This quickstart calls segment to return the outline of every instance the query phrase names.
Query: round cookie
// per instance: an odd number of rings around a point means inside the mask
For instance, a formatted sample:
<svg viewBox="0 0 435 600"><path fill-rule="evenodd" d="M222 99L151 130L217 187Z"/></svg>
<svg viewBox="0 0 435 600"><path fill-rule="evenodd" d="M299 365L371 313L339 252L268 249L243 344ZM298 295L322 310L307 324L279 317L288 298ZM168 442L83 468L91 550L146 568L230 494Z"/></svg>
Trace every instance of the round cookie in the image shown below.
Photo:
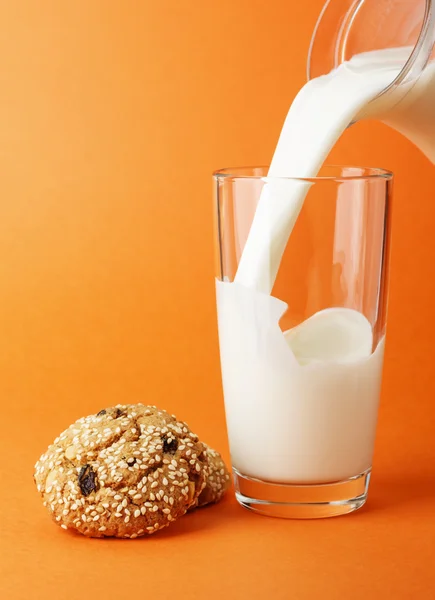
<svg viewBox="0 0 435 600"><path fill-rule="evenodd" d="M219 452L211 448L205 443L205 454L207 458L209 467L209 472L206 480L206 484L199 496L196 502L196 507L201 507L212 503L216 503L220 500L231 485L231 480L229 472Z"/></svg>
<svg viewBox="0 0 435 600"><path fill-rule="evenodd" d="M35 464L35 482L53 519L64 529L73 529L87 536L96 537L110 536L132 538L156 532L181 516L195 503L205 485L208 469L208 461L204 446L186 424L156 407L137 404L133 405L120 405L102 410L98 414L81 418L62 433Z"/></svg>

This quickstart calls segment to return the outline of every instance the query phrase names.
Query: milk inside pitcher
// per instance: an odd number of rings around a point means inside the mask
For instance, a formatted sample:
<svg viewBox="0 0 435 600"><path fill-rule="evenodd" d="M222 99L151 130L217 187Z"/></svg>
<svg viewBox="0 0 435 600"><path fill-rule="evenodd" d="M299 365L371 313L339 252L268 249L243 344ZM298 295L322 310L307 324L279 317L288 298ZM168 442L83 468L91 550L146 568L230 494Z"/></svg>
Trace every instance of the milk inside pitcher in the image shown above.
<svg viewBox="0 0 435 600"><path fill-rule="evenodd" d="M382 61L388 55L388 60L399 65L398 73L378 96L355 119L375 118L384 122L401 133L417 146L435 164L435 0L328 0L320 15L313 34L308 55L307 70L309 79L324 75L358 55L376 57L378 52L382 50Z"/></svg>

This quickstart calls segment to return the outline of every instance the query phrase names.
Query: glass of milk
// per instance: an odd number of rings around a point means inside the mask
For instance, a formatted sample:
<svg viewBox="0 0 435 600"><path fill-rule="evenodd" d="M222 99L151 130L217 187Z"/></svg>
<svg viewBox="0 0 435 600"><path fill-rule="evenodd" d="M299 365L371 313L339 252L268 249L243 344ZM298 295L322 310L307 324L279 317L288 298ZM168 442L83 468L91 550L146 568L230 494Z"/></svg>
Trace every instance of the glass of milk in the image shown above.
<svg viewBox="0 0 435 600"><path fill-rule="evenodd" d="M216 285L221 365L226 415L237 500L241 505L264 515L292 518L310 518L340 515L359 509L366 502L371 470L381 384L386 327L392 174L384 170L353 167L323 167L315 178L267 177L268 167L223 169L214 174L216 231ZM237 281L238 266L262 195L261 222L265 227L256 238L256 244L262 244L263 272L270 264L272 287L271 294L249 284L249 278ZM290 236L287 222L280 233L287 238L279 240L280 232L275 226L272 239L267 224L270 214L276 226L277 202L290 203L302 195L305 202L294 206ZM277 273L274 243L284 248Z"/></svg>

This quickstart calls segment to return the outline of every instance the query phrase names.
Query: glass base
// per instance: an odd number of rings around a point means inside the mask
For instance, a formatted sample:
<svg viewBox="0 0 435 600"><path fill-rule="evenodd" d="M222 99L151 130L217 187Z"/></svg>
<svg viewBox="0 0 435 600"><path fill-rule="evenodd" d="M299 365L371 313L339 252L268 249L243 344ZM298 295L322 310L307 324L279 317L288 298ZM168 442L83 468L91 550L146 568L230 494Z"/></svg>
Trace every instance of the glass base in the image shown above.
<svg viewBox="0 0 435 600"><path fill-rule="evenodd" d="M259 514L272 517L302 519L323 518L337 516L352 512L362 507L366 501L370 479L371 469L347 480L325 484L282 484L268 482L248 477L233 469L236 498L242 506Z"/></svg>

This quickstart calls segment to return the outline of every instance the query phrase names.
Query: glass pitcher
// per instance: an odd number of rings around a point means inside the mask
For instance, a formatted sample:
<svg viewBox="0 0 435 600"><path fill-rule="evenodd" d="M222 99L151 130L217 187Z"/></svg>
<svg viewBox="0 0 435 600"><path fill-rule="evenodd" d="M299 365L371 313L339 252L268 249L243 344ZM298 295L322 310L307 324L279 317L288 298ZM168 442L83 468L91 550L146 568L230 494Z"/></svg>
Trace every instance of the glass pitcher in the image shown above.
<svg viewBox="0 0 435 600"><path fill-rule="evenodd" d="M371 103L358 115L358 119L375 117L401 133L412 142L435 164L435 0L328 0L324 6L315 28L309 50L307 67L309 79L324 75L359 53L396 48L403 48L406 62L398 64L399 73ZM388 107L388 112L379 112L379 106Z"/></svg>
<svg viewBox="0 0 435 600"><path fill-rule="evenodd" d="M435 37L435 15L434 0L327 0L317 22L311 41L308 57L307 70L309 79L325 74L357 54L373 50L402 47L409 47L409 57L401 72L382 93L385 94L400 85L405 89L417 79L433 56Z"/></svg>

